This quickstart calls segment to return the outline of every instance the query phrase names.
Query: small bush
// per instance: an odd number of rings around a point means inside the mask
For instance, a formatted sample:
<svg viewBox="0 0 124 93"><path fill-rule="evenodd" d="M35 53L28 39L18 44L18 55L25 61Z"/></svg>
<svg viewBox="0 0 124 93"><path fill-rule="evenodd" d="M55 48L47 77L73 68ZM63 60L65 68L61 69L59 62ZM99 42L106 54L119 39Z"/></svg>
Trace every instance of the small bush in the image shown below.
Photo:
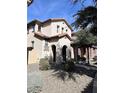
<svg viewBox="0 0 124 93"><path fill-rule="evenodd" d="M81 57L80 61L81 60L82 61L86 61L86 58L85 57Z"/></svg>
<svg viewBox="0 0 124 93"><path fill-rule="evenodd" d="M50 65L48 59L40 59L39 65L39 69L42 70L49 70L50 69Z"/></svg>
<svg viewBox="0 0 124 93"><path fill-rule="evenodd" d="M93 61L97 61L97 57L96 55L93 59Z"/></svg>
<svg viewBox="0 0 124 93"><path fill-rule="evenodd" d="M73 71L75 66L74 61L72 60L68 60L64 65L64 70L67 71Z"/></svg>
<svg viewBox="0 0 124 93"><path fill-rule="evenodd" d="M79 56L81 55L77 55L77 60L79 61L81 57Z"/></svg>

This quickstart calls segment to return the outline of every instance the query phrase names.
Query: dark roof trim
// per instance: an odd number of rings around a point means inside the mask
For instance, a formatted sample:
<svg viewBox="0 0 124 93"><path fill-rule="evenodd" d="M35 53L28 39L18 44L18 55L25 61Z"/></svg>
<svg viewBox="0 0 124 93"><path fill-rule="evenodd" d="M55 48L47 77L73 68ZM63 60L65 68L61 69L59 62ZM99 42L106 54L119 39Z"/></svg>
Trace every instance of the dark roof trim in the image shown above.
<svg viewBox="0 0 124 93"><path fill-rule="evenodd" d="M42 33L34 32L34 36L36 36L36 37L45 39L49 40L55 38L60 38L65 36L71 41L72 41L71 37L67 34L60 34L53 36L50 37L43 34Z"/></svg>
<svg viewBox="0 0 124 93"><path fill-rule="evenodd" d="M72 38L67 34L60 34L55 36L49 37L52 38L60 38L66 36L71 42L72 40Z"/></svg>
<svg viewBox="0 0 124 93"><path fill-rule="evenodd" d="M74 30L72 28L64 18L52 18L54 19L49 19L43 22L44 23L51 22L64 21L66 24L71 30L72 31Z"/></svg>
<svg viewBox="0 0 124 93"><path fill-rule="evenodd" d="M42 25L42 22L38 20L37 21L36 19L32 21L27 24L27 28L31 27L29 26L34 26L35 24Z"/></svg>
<svg viewBox="0 0 124 93"><path fill-rule="evenodd" d="M62 21L64 21L66 24L71 30L72 31L74 30L72 28L65 19L61 18L55 18L53 19L49 19L43 22L41 22L38 20L34 20L28 23L27 25L28 29L30 26L34 26L36 23L40 25L51 22Z"/></svg>
<svg viewBox="0 0 124 93"><path fill-rule="evenodd" d="M36 32L34 32L34 36L35 36L41 39L49 39L49 37L43 34Z"/></svg>

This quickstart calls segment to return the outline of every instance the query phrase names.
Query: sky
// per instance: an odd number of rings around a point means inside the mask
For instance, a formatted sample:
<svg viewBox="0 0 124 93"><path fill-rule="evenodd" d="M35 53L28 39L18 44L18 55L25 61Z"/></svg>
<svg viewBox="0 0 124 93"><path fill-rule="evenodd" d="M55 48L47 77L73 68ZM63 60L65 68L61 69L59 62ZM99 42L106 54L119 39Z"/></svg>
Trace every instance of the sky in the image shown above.
<svg viewBox="0 0 124 93"><path fill-rule="evenodd" d="M34 0L34 1L27 9L27 22L29 22L35 19L42 21L44 21L50 18L63 18L70 24L74 22L74 18L73 15L77 13L77 11L81 9L82 7L81 3L78 3L74 5L75 4L72 4L71 0ZM85 6L92 5L92 4L91 0L87 0L84 4Z"/></svg>

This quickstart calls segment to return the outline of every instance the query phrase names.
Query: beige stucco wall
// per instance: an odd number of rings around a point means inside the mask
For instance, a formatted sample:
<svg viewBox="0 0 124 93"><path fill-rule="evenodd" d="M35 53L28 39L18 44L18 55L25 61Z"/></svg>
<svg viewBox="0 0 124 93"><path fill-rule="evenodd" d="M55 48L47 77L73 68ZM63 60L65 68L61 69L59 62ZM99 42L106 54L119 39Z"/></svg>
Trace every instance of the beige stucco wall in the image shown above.
<svg viewBox="0 0 124 93"><path fill-rule="evenodd" d="M33 33L31 28L29 31L29 34L27 34L27 47L32 47L32 41L34 41L34 48L33 49L29 51L28 58L28 64L35 63L42 57L43 49L42 50L43 44L43 40L37 39L39 38L34 37L34 31Z"/></svg>
<svg viewBox="0 0 124 93"><path fill-rule="evenodd" d="M70 43L71 41L65 36L59 39L60 46L61 45L62 46L66 45L66 46L70 47Z"/></svg>
<svg viewBox="0 0 124 93"><path fill-rule="evenodd" d="M41 33L43 33L43 34L48 36L52 36L60 34L62 34L62 26L64 28L63 33L67 33L69 34L67 35L71 36L71 31L69 27L68 27L64 21L57 21L55 22L50 22L52 23L48 22L50 23L45 23L41 28ZM57 31L57 25L59 25L60 26L58 32ZM66 31L67 28L67 32Z"/></svg>
<svg viewBox="0 0 124 93"><path fill-rule="evenodd" d="M68 27L64 21L60 21L56 22L52 22L51 24L51 27L52 31L51 29L52 33L51 35L55 35L59 34L66 33L70 36L71 36L71 31L69 27ZM58 34L57 31L57 25L59 25ZM64 29L62 33L62 26ZM67 33L66 31L67 28Z"/></svg>
<svg viewBox="0 0 124 93"><path fill-rule="evenodd" d="M70 41L71 42L66 36L58 39L56 39L58 38L50 40L49 47L50 51L49 52L49 56L52 56L53 58L52 45L55 45L56 47L56 61L58 62L62 60L62 49L65 44L67 46L66 53L66 58L73 58L73 50L70 45ZM72 52L71 53L71 51L72 51Z"/></svg>
<svg viewBox="0 0 124 93"><path fill-rule="evenodd" d="M65 44L67 46L66 53L66 58L71 58L71 48L70 44L71 42L66 36L60 39L59 40L60 45L63 47Z"/></svg>
<svg viewBox="0 0 124 93"><path fill-rule="evenodd" d="M39 39L35 37L34 36L34 32L37 32L38 30L38 26L36 23L34 28L33 30L33 27L29 29L29 33L27 35L27 47L31 47L32 45L32 43L30 42L34 41L34 47L33 49L29 51L28 59L28 63L30 64L38 62L40 58L45 58L46 56L50 57L51 55L53 58L52 47L50 46L55 45L56 47L56 52L61 54L62 51L61 50L64 45L66 45L68 50L72 51L71 52L71 56L73 57L73 47L72 49L70 45L71 41L65 36L64 37L57 39L59 38L50 39L52 40L48 41L48 49L49 47L48 51L45 51L45 44L46 40L42 39L44 40ZM41 33L45 34L47 36L52 36L57 35L62 33L61 31L63 26L63 29L64 27L63 33L67 33L69 34L67 35L71 36L71 31L69 27L68 27L64 21L59 21L61 22L54 22L47 24L49 23L44 24L41 28ZM61 26L60 27L58 34L57 32L57 25ZM69 56L69 52L67 50L67 56ZM68 31L66 32L66 28ZM35 31L33 31L34 29ZM57 55L59 55L58 53Z"/></svg>
<svg viewBox="0 0 124 93"><path fill-rule="evenodd" d="M28 64L31 64L39 62L37 61L38 59L37 51L34 49L33 49L29 51L28 54Z"/></svg>
<svg viewBox="0 0 124 93"><path fill-rule="evenodd" d="M32 43L31 43L34 39L34 33L31 31L33 31L32 27L30 30L29 28L29 33L27 35L27 47L31 47L32 45Z"/></svg>
<svg viewBox="0 0 124 93"><path fill-rule="evenodd" d="M28 29L27 38L27 47L31 47L32 45L31 41L34 41L34 32L37 32L38 30L38 24L35 24L34 30L33 28L34 27L32 27Z"/></svg>
<svg viewBox="0 0 124 93"><path fill-rule="evenodd" d="M40 58L48 58L50 53L49 45L50 47L49 42L46 40L42 40L41 44L42 42L41 48L42 46L42 49L37 51L40 51ZM46 46L45 47L45 42L47 42L48 44L48 50L45 50Z"/></svg>
<svg viewBox="0 0 124 93"><path fill-rule="evenodd" d="M51 23L45 23L41 28L41 33L47 36L51 36Z"/></svg>

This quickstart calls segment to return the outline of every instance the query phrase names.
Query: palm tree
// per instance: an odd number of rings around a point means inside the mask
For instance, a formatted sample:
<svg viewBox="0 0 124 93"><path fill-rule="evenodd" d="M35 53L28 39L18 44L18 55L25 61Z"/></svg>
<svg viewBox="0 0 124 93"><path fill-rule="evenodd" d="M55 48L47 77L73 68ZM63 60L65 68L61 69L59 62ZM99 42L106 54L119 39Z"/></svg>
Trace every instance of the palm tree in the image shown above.
<svg viewBox="0 0 124 93"><path fill-rule="evenodd" d="M85 8L84 9L79 11L74 15L75 19L74 23L72 23L72 26L76 28L77 29L84 29L88 27L91 29L88 29L89 31L95 35L97 35L97 8L93 6L89 6Z"/></svg>
<svg viewBox="0 0 124 93"><path fill-rule="evenodd" d="M82 4L86 1L88 0L71 0L74 4L78 2L82 3ZM97 3L97 0L90 0L94 2L93 3L96 7Z"/></svg>
<svg viewBox="0 0 124 93"><path fill-rule="evenodd" d="M29 6L33 1L34 0L27 0L27 5Z"/></svg>
<svg viewBox="0 0 124 93"><path fill-rule="evenodd" d="M96 46L97 42L97 0L91 0L95 3L91 6L85 7L83 5L83 8L77 12L74 16L75 20L72 24L72 26L78 30L80 30L78 34L77 35L78 38L77 38L76 42L79 47L82 46L86 46L87 50L87 54L88 62L89 64L89 47L95 44ZM82 4L86 1L88 0L72 0L74 4L78 2L82 3Z"/></svg>

